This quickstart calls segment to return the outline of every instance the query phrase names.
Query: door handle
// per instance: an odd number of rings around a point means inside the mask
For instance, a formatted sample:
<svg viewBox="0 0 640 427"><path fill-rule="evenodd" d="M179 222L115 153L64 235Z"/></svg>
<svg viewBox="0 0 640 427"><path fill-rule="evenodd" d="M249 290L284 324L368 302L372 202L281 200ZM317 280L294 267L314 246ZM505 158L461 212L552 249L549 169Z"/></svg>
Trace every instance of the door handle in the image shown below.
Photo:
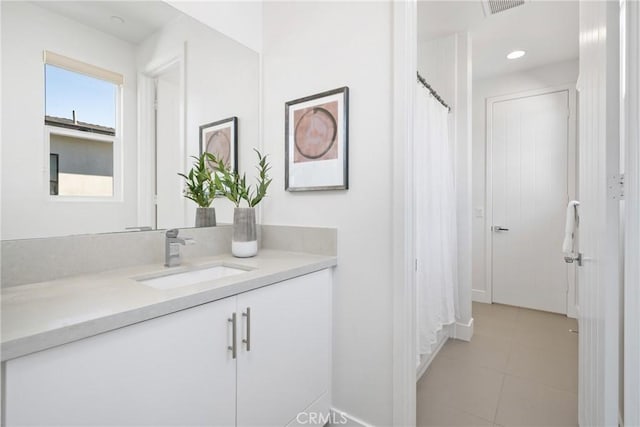
<svg viewBox="0 0 640 427"><path fill-rule="evenodd" d="M236 318L236 314L234 311L231 318L228 318L228 322L232 324L232 341L231 345L226 348L232 352L232 358L236 360L237 352L236 339L237 325Z"/></svg>
<svg viewBox="0 0 640 427"><path fill-rule="evenodd" d="M507 231L509 231L509 228L507 228L500 226L493 226L492 228L494 232Z"/></svg>
<svg viewBox="0 0 640 427"><path fill-rule="evenodd" d="M564 259L566 264L567 263L572 263L576 261L578 266L582 266L583 264L583 258L582 253L577 253L577 255L575 254L565 255Z"/></svg>
<svg viewBox="0 0 640 427"><path fill-rule="evenodd" d="M246 312L243 312L241 316L246 317L246 338L241 341L246 345L246 351L250 351L251 349L251 311L250 307L247 307Z"/></svg>

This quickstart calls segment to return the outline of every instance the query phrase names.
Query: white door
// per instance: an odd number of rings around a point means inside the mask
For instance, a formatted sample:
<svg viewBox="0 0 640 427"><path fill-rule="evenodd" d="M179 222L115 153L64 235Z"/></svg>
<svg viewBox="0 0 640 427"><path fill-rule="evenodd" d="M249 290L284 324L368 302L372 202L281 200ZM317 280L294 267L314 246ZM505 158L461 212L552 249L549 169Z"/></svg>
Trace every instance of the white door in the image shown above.
<svg viewBox="0 0 640 427"><path fill-rule="evenodd" d="M297 414L309 407L323 395L327 396L329 392L331 342L330 334L331 321L331 271L327 269L237 296L238 313L246 313L250 309L250 321L243 314L239 339L241 343L238 358L237 383L237 426L243 427L256 426L283 426L295 423ZM249 330L249 347L241 340L246 340ZM301 420L306 423L310 419L305 416Z"/></svg>
<svg viewBox="0 0 640 427"><path fill-rule="evenodd" d="M5 370L5 420L7 426L25 425L92 426L231 426L235 425L236 363L228 349L232 329L227 320L236 309L235 297L200 306L8 361Z"/></svg>
<svg viewBox="0 0 640 427"><path fill-rule="evenodd" d="M569 94L567 90L501 101L492 103L491 136L492 186L492 298L494 302L566 314L567 310L568 268L564 263L561 249L564 232L565 211L568 198L568 142Z"/></svg>
<svg viewBox="0 0 640 427"><path fill-rule="evenodd" d="M616 176L620 172L619 112L619 2L580 2L580 73L578 88L580 93L579 192L579 250L583 258L583 265L578 268L579 304L579 422L581 426L617 426L619 411L619 381L620 321L622 309L620 294L621 283L620 262L620 197L616 193Z"/></svg>
<svg viewBox="0 0 640 427"><path fill-rule="evenodd" d="M157 77L156 84L156 192L156 228L165 229L185 226L184 214L183 179L176 174L180 172L184 173L182 147L180 143L180 113L181 109L180 92L180 69L177 62Z"/></svg>

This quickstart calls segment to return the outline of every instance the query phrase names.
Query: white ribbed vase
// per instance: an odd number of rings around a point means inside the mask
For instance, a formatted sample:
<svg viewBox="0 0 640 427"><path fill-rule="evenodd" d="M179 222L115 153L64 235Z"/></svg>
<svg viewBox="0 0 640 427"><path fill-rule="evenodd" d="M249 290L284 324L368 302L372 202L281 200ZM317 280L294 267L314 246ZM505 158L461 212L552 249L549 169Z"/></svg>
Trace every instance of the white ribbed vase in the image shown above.
<svg viewBox="0 0 640 427"><path fill-rule="evenodd" d="M255 208L235 208L234 213L232 244L232 255L236 257L244 258L256 256L258 249Z"/></svg>

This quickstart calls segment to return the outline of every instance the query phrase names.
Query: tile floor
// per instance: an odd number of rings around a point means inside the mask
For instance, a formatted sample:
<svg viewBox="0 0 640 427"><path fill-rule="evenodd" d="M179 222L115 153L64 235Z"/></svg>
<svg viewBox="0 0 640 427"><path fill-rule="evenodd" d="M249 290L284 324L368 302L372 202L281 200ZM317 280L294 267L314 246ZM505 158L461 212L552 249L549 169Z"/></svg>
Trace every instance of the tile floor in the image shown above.
<svg viewBox="0 0 640 427"><path fill-rule="evenodd" d="M576 321L561 315L502 305L473 303L474 335L470 343L450 339L443 347L417 385L417 426L545 426L577 426L578 337L568 329L577 329Z"/></svg>

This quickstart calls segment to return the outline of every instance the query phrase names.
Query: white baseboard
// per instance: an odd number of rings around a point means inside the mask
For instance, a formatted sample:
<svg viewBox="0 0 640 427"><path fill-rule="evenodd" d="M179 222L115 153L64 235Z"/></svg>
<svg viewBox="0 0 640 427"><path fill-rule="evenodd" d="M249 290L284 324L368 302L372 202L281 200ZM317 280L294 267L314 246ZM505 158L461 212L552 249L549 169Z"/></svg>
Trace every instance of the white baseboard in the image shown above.
<svg viewBox="0 0 640 427"><path fill-rule="evenodd" d="M467 324L458 322L454 326L453 337L456 339L465 341L469 342L473 336L474 330L474 320L472 317Z"/></svg>
<svg viewBox="0 0 640 427"><path fill-rule="evenodd" d="M329 392L325 392L303 411L302 411L292 420L285 426L288 427L324 426L327 421L327 416L329 422L331 422L332 412L330 404L331 396Z"/></svg>
<svg viewBox="0 0 640 427"><path fill-rule="evenodd" d="M364 421L345 412L336 408L331 408L331 420L327 427L372 427L374 426Z"/></svg>
<svg viewBox="0 0 640 427"><path fill-rule="evenodd" d="M422 358L417 369L416 383L422 377L434 359L442 348L446 342L453 334L454 325L445 325L438 333L437 342L432 352L426 357Z"/></svg>
<svg viewBox="0 0 640 427"><path fill-rule="evenodd" d="M472 292L472 301L474 301L484 303L491 304L492 301L488 292L483 290L479 290L473 289Z"/></svg>

